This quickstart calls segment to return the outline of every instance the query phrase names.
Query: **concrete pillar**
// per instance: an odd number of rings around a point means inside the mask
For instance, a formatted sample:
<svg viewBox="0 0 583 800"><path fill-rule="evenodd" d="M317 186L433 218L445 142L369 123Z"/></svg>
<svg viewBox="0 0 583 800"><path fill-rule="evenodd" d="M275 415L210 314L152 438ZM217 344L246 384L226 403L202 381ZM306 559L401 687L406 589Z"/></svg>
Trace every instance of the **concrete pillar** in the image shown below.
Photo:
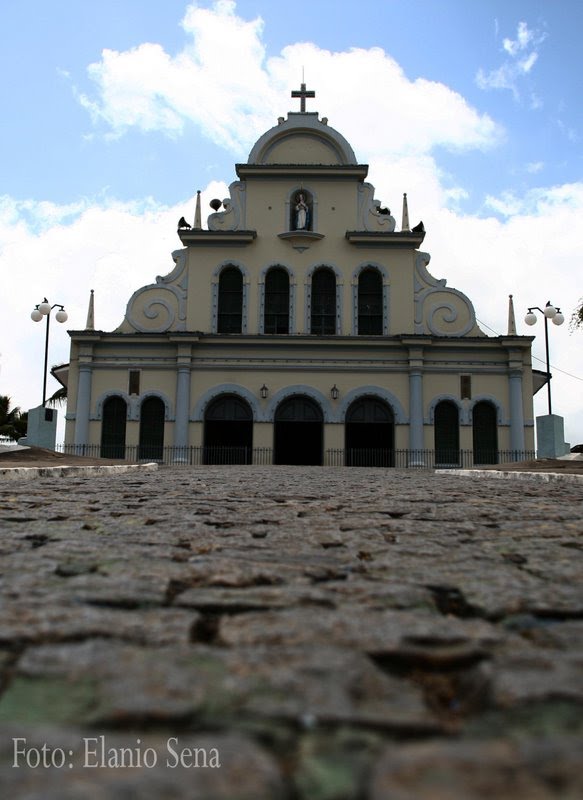
<svg viewBox="0 0 583 800"><path fill-rule="evenodd" d="M79 373L77 397L74 444L78 447L89 444L89 424L91 397L92 369L91 364L81 363L79 366Z"/></svg>
<svg viewBox="0 0 583 800"><path fill-rule="evenodd" d="M411 370L409 378L410 399L409 416L409 447L412 451L424 449L424 431L423 408L423 377L420 370ZM416 461L419 460L414 457Z"/></svg>
<svg viewBox="0 0 583 800"><path fill-rule="evenodd" d="M190 367L183 364L178 366L176 397L176 410L174 430L174 446L177 448L187 448L189 444L190 391Z"/></svg>
<svg viewBox="0 0 583 800"><path fill-rule="evenodd" d="M522 370L511 370L509 374L510 421L510 450L515 451L524 452L525 448L524 423L523 400L522 377Z"/></svg>

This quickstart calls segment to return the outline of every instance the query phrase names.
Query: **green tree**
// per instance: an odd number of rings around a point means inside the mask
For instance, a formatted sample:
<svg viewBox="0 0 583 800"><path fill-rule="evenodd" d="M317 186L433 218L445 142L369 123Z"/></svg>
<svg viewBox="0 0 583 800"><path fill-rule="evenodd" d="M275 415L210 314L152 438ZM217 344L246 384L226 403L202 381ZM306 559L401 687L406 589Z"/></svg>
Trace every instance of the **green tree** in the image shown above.
<svg viewBox="0 0 583 800"><path fill-rule="evenodd" d="M26 435L27 425L27 413L21 413L20 408L18 407L11 408L11 397L0 395L0 436L7 437L17 441L21 437Z"/></svg>

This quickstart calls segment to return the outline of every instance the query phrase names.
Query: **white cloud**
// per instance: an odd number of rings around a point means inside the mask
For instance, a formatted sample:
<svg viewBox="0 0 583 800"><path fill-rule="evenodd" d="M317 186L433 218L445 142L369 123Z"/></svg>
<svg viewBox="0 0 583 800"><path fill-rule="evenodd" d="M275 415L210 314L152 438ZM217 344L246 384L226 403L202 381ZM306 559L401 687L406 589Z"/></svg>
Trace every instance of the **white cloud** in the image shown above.
<svg viewBox="0 0 583 800"><path fill-rule="evenodd" d="M506 89L511 91L516 99L520 98L519 86L521 79L530 74L539 57L538 49L546 37L546 33L538 30L529 29L526 22L522 21L518 23L516 39L504 38L502 44L502 50L508 57L500 66L489 71L480 68L476 75L476 82L479 88L484 90L495 89ZM542 101L531 92L531 109L536 110L542 107Z"/></svg>
<svg viewBox="0 0 583 800"><path fill-rule="evenodd" d="M290 45L278 56L267 59L262 41L263 21L259 18L248 23L236 16L234 2L219 0L209 10L190 5L181 24L190 40L177 56L167 55L159 45L145 44L126 52L103 51L101 61L90 66L89 73L95 84L96 96L92 99L83 94L80 99L96 121L104 121L113 135L120 136L130 126L177 136L186 121L195 122L209 138L229 149L237 157L248 151L261 132L272 126L281 112L282 100L297 83L300 65L304 67L307 75L318 75L318 99L311 107L324 107L327 117L350 136L358 132L362 146L371 151L401 153L426 153L438 145L454 149L491 147L503 133L491 118L474 110L463 97L442 83L421 79L410 81L396 61L379 48L357 49L334 53L308 43ZM363 121L374 106L379 119L387 119L386 126L376 128ZM352 99L349 107L344 100L348 94Z"/></svg>

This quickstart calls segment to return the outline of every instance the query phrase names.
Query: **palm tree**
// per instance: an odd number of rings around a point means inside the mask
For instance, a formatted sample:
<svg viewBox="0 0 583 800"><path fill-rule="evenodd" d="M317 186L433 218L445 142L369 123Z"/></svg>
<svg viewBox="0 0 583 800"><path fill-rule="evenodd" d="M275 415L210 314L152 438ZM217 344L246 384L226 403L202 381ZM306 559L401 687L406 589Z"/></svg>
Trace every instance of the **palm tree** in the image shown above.
<svg viewBox="0 0 583 800"><path fill-rule="evenodd" d="M0 395L0 436L9 438L16 441L21 437L26 436L27 426L27 413L21 413L19 407L10 408L11 402L11 397Z"/></svg>
<svg viewBox="0 0 583 800"><path fill-rule="evenodd" d="M571 317L570 324L571 332L577 328L583 328L583 297L578 300L578 306L574 310Z"/></svg>

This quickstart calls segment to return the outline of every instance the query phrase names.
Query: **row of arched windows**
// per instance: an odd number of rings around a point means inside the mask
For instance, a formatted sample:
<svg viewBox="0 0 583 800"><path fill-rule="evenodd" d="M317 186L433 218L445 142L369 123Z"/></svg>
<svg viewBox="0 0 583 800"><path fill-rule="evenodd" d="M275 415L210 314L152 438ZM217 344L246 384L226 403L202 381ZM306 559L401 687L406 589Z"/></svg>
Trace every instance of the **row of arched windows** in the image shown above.
<svg viewBox="0 0 583 800"><path fill-rule="evenodd" d="M311 277L309 315L309 333L317 335L333 335L337 333L337 280L335 272L329 267L323 266L316 269ZM263 318L263 332L267 334L290 334L290 275L284 267L274 266L267 271L264 287ZM216 332L223 334L243 333L244 283L242 271L236 265L228 265L221 270L218 282L218 303L216 323ZM383 335L383 279L379 270L373 266L364 268L359 274L357 292L357 332L361 335Z"/></svg>
<svg viewBox="0 0 583 800"><path fill-rule="evenodd" d="M347 409L345 419L345 463L349 466L393 466L394 432L395 419L393 410L387 402L376 397L365 396L357 399ZM324 414L315 399L302 395L294 395L281 401L274 413L274 464L323 464L323 432ZM210 402L204 413L204 437L205 463L214 463L218 453L224 459L225 449L230 449L235 463L250 463L252 458L253 412L248 402L235 394L223 394ZM453 401L443 400L436 405L434 413L434 448L436 465L457 464L460 456L459 409ZM141 403L138 457L143 459L161 460L163 456L165 407L161 398L150 396ZM487 401L479 401L473 408L472 420L474 464L497 463L497 422L495 405ZM127 403L121 396L111 396L103 403L101 457L121 458L125 456L126 439Z"/></svg>

